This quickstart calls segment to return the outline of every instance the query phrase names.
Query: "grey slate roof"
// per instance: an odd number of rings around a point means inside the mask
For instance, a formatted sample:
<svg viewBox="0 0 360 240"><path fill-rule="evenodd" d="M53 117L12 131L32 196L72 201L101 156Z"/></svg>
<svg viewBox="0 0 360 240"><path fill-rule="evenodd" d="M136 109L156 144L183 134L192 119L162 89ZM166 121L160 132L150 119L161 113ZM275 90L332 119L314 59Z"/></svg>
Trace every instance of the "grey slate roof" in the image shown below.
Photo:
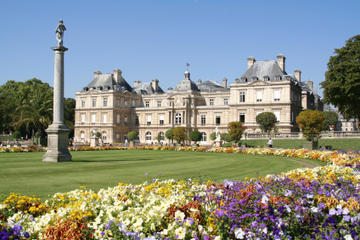
<svg viewBox="0 0 360 240"><path fill-rule="evenodd" d="M157 91L154 90L151 82L145 82L143 83L139 83L135 88L134 86L134 91L138 94L163 94L164 92L159 85Z"/></svg>
<svg viewBox="0 0 360 240"><path fill-rule="evenodd" d="M190 72L187 71L184 73L185 77L185 78L178 83L176 87L176 90L179 91L186 91L190 90L195 91L199 91L198 87L197 86L190 78Z"/></svg>
<svg viewBox="0 0 360 240"><path fill-rule="evenodd" d="M95 76L94 75L94 80L89 83L84 89L85 91L94 89L99 90L110 90L127 91L131 92L133 90L129 84L127 83L125 79L121 77L120 81L116 82L113 78L113 74L109 73L110 74L99 74Z"/></svg>
<svg viewBox="0 0 360 240"><path fill-rule="evenodd" d="M225 88L217 82L208 80L208 81L203 82L197 85L200 91L205 92L221 91L225 91L229 90L229 88Z"/></svg>
<svg viewBox="0 0 360 240"><path fill-rule="evenodd" d="M265 77L269 78L269 81L283 80L285 75L287 75L285 71L285 74L280 68L277 63L273 60L267 60L265 61L258 61L256 62L242 75L240 79L237 79L237 81L244 82L250 82L258 80L264 80L264 76Z"/></svg>

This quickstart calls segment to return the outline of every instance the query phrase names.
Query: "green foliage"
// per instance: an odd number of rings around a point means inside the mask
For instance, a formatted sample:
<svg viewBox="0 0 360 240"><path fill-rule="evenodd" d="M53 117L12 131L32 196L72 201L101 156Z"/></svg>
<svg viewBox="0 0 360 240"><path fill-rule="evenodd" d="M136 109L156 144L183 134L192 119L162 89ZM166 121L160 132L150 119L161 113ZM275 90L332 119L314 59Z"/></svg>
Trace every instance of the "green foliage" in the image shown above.
<svg viewBox="0 0 360 240"><path fill-rule="evenodd" d="M129 141L133 141L137 139L138 139L138 133L135 131L130 131L129 133L128 131L127 137Z"/></svg>
<svg viewBox="0 0 360 240"><path fill-rule="evenodd" d="M184 143L184 142L186 138L186 128L184 127L176 127L174 130L174 138L179 144Z"/></svg>
<svg viewBox="0 0 360 240"><path fill-rule="evenodd" d="M52 121L53 91L49 84L41 82L39 79L34 78L24 82L9 81L0 86L0 131L8 132L16 130L21 132L22 136L34 137L35 133L39 133L38 137L44 140L46 135L45 130ZM70 98L69 98L64 100L64 116L65 124L72 130L70 133L70 138L73 133L75 100Z"/></svg>
<svg viewBox="0 0 360 240"><path fill-rule="evenodd" d="M256 116L256 120L257 124L259 124L261 130L264 132L269 134L275 127L275 125L277 121L276 116L271 112L262 112Z"/></svg>
<svg viewBox="0 0 360 240"><path fill-rule="evenodd" d="M15 131L12 135L14 136L12 137L16 139L16 140L21 138L21 132L20 131Z"/></svg>
<svg viewBox="0 0 360 240"><path fill-rule="evenodd" d="M210 139L213 141L216 140L216 133L214 132L213 131L210 135Z"/></svg>
<svg viewBox="0 0 360 240"><path fill-rule="evenodd" d="M161 134L160 132L159 132L156 138L157 141L159 142L163 140L164 140L164 138Z"/></svg>
<svg viewBox="0 0 360 240"><path fill-rule="evenodd" d="M338 122L338 114L336 112L330 111L325 111L327 112L323 112L325 120L325 124L324 129L326 130L330 130L330 126L333 125L335 126Z"/></svg>
<svg viewBox="0 0 360 240"><path fill-rule="evenodd" d="M201 141L202 137L202 134L197 130L193 130L195 131L191 131L189 135L189 138L190 140L195 142L195 143L199 141Z"/></svg>
<svg viewBox="0 0 360 240"><path fill-rule="evenodd" d="M321 132L324 128L325 124L325 119L323 113L319 111L313 110L306 110L304 111L303 111L297 116L296 121L304 136L307 140L312 141L317 140Z"/></svg>
<svg viewBox="0 0 360 240"><path fill-rule="evenodd" d="M244 130L243 126L241 122L230 122L228 125L228 132L230 136L231 140L232 140L236 143L239 143L241 139L242 135L244 131Z"/></svg>
<svg viewBox="0 0 360 240"><path fill-rule="evenodd" d="M360 118L360 94L359 96L360 88L360 35L357 35L347 40L345 46L339 49L335 49L335 55L330 57L328 64L328 69L325 75L326 79L321 85L323 89L324 99L325 102L330 103L337 107L342 114L347 118L355 117L356 118Z"/></svg>
<svg viewBox="0 0 360 240"><path fill-rule="evenodd" d="M168 129L165 133L166 138L172 141L173 143L174 135L174 128L170 128L172 129Z"/></svg>
<svg viewBox="0 0 360 240"><path fill-rule="evenodd" d="M229 133L222 133L220 134L221 140L222 140L226 142L231 142L232 140Z"/></svg>

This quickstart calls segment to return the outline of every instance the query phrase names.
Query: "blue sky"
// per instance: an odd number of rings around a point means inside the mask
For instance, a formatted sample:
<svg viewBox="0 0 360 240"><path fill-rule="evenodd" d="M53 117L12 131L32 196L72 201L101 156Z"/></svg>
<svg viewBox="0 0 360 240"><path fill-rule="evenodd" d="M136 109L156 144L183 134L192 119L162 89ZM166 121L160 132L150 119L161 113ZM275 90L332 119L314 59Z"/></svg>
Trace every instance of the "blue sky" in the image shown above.
<svg viewBox="0 0 360 240"><path fill-rule="evenodd" d="M132 86L135 80L148 81L158 77L160 86L165 90L176 85L183 77L183 73L186 69L186 63L190 63L191 78L194 82L199 79L220 81L224 77L228 78L230 83L243 74L247 68L247 57L253 56L258 60L276 59L276 55L280 53L286 55L286 70L290 75L297 68L302 70L302 80L313 80L316 86L323 81L329 58L336 48L342 47L347 39L359 33L360 19L360 1L305 0L301 1L261 0L233 0L146 0L119 1L63 0L56 1L48 0L21 1L15 0L1 0L0 8L0 85L9 80L23 81L36 77L53 85L53 68L54 52L49 48L56 45L55 29L61 17L67 29L64 38L64 45L69 48L65 56L65 97L72 97L92 80L93 72L99 70L106 74L117 68L122 69L124 77Z"/></svg>

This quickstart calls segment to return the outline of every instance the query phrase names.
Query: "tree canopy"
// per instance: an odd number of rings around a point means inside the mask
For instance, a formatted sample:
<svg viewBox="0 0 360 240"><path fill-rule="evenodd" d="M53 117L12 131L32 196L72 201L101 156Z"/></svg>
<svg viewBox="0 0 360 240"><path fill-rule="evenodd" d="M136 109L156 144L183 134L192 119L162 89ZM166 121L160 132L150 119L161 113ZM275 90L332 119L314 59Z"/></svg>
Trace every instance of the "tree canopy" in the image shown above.
<svg viewBox="0 0 360 240"><path fill-rule="evenodd" d="M36 135L44 139L46 135L45 130L52 121L53 90L48 83L44 83L38 79L34 78L23 82L18 82L11 80L0 86L0 131L10 133L8 132L19 131L23 137L32 137ZM73 131L75 100L70 98L64 100L64 116L65 124Z"/></svg>
<svg viewBox="0 0 360 240"><path fill-rule="evenodd" d="M190 140L195 142L195 143L199 141L201 141L202 137L202 135L198 130L194 130L190 132L189 137Z"/></svg>
<svg viewBox="0 0 360 240"><path fill-rule="evenodd" d="M315 110L307 110L303 111L297 116L296 121L304 136L307 140L312 141L316 140L319 136L325 125L325 119L323 113L319 111Z"/></svg>
<svg viewBox="0 0 360 240"><path fill-rule="evenodd" d="M230 136L231 140L236 141L234 142L239 143L241 139L242 135L244 131L244 130L243 126L241 122L230 122L228 125L228 132Z"/></svg>
<svg viewBox="0 0 360 240"><path fill-rule="evenodd" d="M323 112L325 120L324 130L330 130L330 126L332 125L335 126L338 122L338 114L336 112L330 111L325 111L327 112Z"/></svg>
<svg viewBox="0 0 360 240"><path fill-rule="evenodd" d="M261 130L264 132L269 134L275 127L275 125L277 121L275 114L271 112L262 112L256 116L256 120L257 124L259 124Z"/></svg>
<svg viewBox="0 0 360 240"><path fill-rule="evenodd" d="M172 141L173 143L174 135L174 128L169 128L171 129L168 129L165 133L166 138Z"/></svg>
<svg viewBox="0 0 360 240"><path fill-rule="evenodd" d="M128 131L127 137L129 141L133 141L137 139L138 139L138 133L135 131L130 131L129 133Z"/></svg>
<svg viewBox="0 0 360 240"><path fill-rule="evenodd" d="M321 83L323 89L324 101L332 104L338 108L345 118L352 118L350 117L360 118L360 45L360 35L357 35L347 40L345 46L339 49L335 49L335 55L330 57L330 59L327 65L328 69L325 75L325 81Z"/></svg>
<svg viewBox="0 0 360 240"><path fill-rule="evenodd" d="M186 128L184 127L176 127L174 130L174 138L179 144L184 143L185 140L187 136L186 135Z"/></svg>

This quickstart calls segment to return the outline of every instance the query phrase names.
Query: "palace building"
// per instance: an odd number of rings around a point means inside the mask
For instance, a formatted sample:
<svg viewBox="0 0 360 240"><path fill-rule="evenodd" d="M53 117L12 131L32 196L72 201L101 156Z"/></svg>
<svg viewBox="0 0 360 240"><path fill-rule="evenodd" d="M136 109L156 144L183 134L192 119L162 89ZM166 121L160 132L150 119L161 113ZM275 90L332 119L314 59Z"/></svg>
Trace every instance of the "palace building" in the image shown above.
<svg viewBox="0 0 360 240"><path fill-rule="evenodd" d="M135 131L139 133L139 140L143 143L155 143L158 135L164 136L168 129L179 126L186 127L188 132L195 129L201 132L203 136L201 144L211 144L210 135L218 126L219 132L227 132L228 122L239 121L245 125L247 133L262 132L256 122L256 115L262 112L273 112L278 120L277 126L279 132L287 133L298 131L295 120L300 111L307 109L323 110L320 98L313 90L313 83L309 81L305 83L301 79L301 70L295 70L293 74L288 74L285 70L285 56L279 54L276 60L257 61L252 57L248 57L248 68L241 77L229 84L225 77L221 83L214 81L192 81L188 70L184 74L184 78L180 80L174 89L168 89L166 93L159 85L159 80L154 79L150 82L135 81L133 88L122 76L122 72L117 68L112 73L104 74L99 71L95 72L93 81L76 94L75 126L74 141L88 144L93 133L100 132L103 143L125 143L128 131Z"/></svg>

